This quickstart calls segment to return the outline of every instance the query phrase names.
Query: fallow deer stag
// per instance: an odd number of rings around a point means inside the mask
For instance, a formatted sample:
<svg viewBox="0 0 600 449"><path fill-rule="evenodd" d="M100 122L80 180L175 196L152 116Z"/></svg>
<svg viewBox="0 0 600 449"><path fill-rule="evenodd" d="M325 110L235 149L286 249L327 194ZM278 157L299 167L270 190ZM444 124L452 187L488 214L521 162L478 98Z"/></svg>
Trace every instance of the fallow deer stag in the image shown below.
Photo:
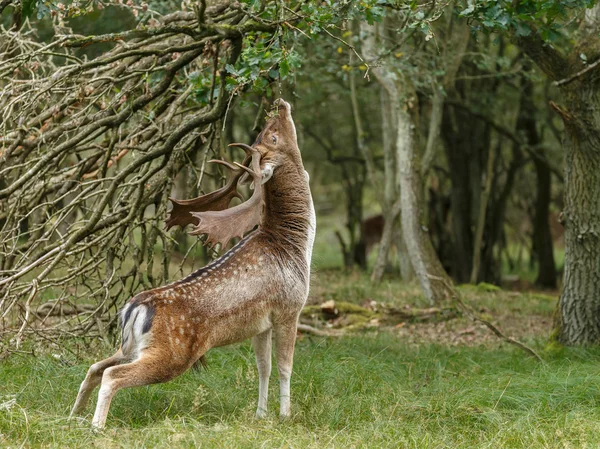
<svg viewBox="0 0 600 449"><path fill-rule="evenodd" d="M232 170L233 174L226 186L219 190L192 200L182 201L172 200L173 207L166 226L195 224L192 234L206 234L208 243L226 245L231 238L241 236L258 225L256 229L213 263L172 284L137 294L121 311L122 343L115 355L91 366L81 386L71 415L82 411L95 387L101 385L92 425L97 428L104 427L112 397L122 388L169 381L187 370L211 348L238 342L252 337L259 373L259 394L257 416L262 417L266 414L268 385L271 369L271 342L274 335L280 383L280 416L285 417L290 415L290 382L298 317L308 295L311 257L316 225L314 210L307 174L303 166L289 103L282 100L276 102L277 114L269 120L252 147L244 144L231 144L245 150L247 155L244 164L233 165L217 160ZM245 173L253 178L254 192L249 200L227 210L229 202L237 193L237 185Z"/></svg>

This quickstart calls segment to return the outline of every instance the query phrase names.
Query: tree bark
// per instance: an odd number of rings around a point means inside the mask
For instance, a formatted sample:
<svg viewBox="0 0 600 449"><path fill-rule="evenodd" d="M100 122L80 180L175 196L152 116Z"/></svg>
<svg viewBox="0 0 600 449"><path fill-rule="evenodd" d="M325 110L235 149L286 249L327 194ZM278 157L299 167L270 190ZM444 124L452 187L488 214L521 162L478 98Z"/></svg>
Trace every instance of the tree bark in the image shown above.
<svg viewBox="0 0 600 449"><path fill-rule="evenodd" d="M557 274L554 257L552 236L549 219L549 208L551 200L551 172L549 167L545 161L537 159L533 160L537 178L537 189L535 205L535 213L533 227L534 246L538 261L538 275L535 282L536 285L544 288L555 289L557 286Z"/></svg>
<svg viewBox="0 0 600 449"><path fill-rule="evenodd" d="M473 259L472 270L470 276L470 283L475 284L478 278L480 267L481 257L481 253L487 208L492 186L492 181L494 174L494 160L495 152L494 148L490 145L488 156L485 183L485 187L482 193L479 210L479 214L476 227L475 237L473 251Z"/></svg>
<svg viewBox="0 0 600 449"><path fill-rule="evenodd" d="M563 55L549 45L545 45L534 31L530 36L515 38L516 42L545 73L556 81L564 96L565 106L553 105L562 118L565 126L563 144L566 159L565 180L565 208L561 214L565 228L565 259L563 289L559 300L554 336L561 342L568 345L600 344L600 78L597 70L582 72L585 68L579 56L582 52L591 62L600 59L600 40L597 36L600 22L600 4L585 12L585 18L580 31L580 37L569 57Z"/></svg>
<svg viewBox="0 0 600 449"><path fill-rule="evenodd" d="M397 158L397 170L400 187L401 215L402 229L405 243L414 269L425 297L433 304L438 304L452 298L454 293L451 287L451 282L440 262L431 242L428 230L425 226L422 187L419 164L417 128L412 117L417 113L416 96L412 90L407 89L412 95L401 97L397 96L395 101L399 103L397 115L397 140L396 144ZM409 86L409 81L404 78L405 87Z"/></svg>
<svg viewBox="0 0 600 449"><path fill-rule="evenodd" d="M415 276L415 272L409 257L408 254L407 248L402 235L402 230L400 225L398 225L394 234L394 241L396 242L396 246L398 254L398 259L401 279L406 282L413 280Z"/></svg>
<svg viewBox="0 0 600 449"><path fill-rule="evenodd" d="M395 110L390 103L390 99L382 89L381 96L382 126L384 157L384 192L382 202L382 213L384 220L384 225L376 259L371 276L372 281L379 282L382 278L387 264L389 251L392 244L394 224L400 212L400 201L394 201L395 193L395 155L394 157L396 135L397 135Z"/></svg>
<svg viewBox="0 0 600 449"><path fill-rule="evenodd" d="M560 319L558 323L559 340L567 344L600 344L600 88L600 84L596 75L575 84L565 92L567 108L564 112L565 132L563 144L566 155L565 194L565 208L562 213L565 227L565 250L564 285L559 302Z"/></svg>

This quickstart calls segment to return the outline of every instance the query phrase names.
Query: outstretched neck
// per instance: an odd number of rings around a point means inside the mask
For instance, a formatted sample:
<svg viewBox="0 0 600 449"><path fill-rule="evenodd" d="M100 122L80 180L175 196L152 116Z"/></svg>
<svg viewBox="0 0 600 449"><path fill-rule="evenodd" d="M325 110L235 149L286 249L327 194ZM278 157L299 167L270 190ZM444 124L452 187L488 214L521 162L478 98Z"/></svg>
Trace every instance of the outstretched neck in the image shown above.
<svg viewBox="0 0 600 449"><path fill-rule="evenodd" d="M307 175L301 162L287 161L276 168L272 178L265 185L265 209L262 219L262 227L265 232L290 249L298 250L300 254L305 254L308 248L312 249L311 231L314 235L314 211Z"/></svg>

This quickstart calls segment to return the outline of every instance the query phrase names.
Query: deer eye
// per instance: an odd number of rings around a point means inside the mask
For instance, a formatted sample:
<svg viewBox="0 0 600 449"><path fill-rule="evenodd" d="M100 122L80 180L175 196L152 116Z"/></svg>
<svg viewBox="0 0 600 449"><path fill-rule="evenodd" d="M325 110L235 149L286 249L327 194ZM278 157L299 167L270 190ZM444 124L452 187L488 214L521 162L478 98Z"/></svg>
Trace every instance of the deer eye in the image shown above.
<svg viewBox="0 0 600 449"><path fill-rule="evenodd" d="M273 144L276 144L277 142L277 137L274 135L273 134L272 139Z"/></svg>

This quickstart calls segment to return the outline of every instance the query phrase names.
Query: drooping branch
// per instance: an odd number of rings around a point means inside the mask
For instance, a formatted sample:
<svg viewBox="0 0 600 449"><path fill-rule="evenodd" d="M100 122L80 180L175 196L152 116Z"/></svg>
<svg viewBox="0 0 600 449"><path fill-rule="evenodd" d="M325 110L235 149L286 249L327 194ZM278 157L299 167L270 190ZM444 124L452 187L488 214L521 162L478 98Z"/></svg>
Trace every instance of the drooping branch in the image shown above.
<svg viewBox="0 0 600 449"><path fill-rule="evenodd" d="M162 228L174 179L182 170L195 171L189 166L219 152L219 140L214 138L235 92L226 88L227 66L236 64L241 52L243 38L250 33L277 33L277 23L259 22L225 1L216 6L207 6L200 16L184 11L162 16L155 24L120 33L98 36L56 35L50 43L40 43L29 29L0 31L0 170L0 328L18 330L21 337L44 331L45 335L65 333L107 337L106 329L116 325L116 310L123 300L141 288L150 288L169 279L170 248L175 239ZM89 61L76 57L73 49L102 42L114 43L113 49ZM25 319L18 313L31 296L33 302L53 300L51 309L28 303ZM154 259L161 259L161 274L152 273ZM193 82L192 74L206 80L201 85ZM35 299L30 294L35 284ZM290 22L296 17L283 17Z"/></svg>

